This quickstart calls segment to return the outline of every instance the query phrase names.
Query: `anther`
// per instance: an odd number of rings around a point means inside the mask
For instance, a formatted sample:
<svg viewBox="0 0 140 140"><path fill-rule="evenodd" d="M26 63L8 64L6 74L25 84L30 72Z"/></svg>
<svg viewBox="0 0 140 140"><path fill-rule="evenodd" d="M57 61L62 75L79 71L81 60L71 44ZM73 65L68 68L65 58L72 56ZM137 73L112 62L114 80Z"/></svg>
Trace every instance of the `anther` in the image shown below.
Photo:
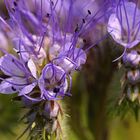
<svg viewBox="0 0 140 140"><path fill-rule="evenodd" d="M54 3L55 2L51 1L51 4L54 5Z"/></svg>
<svg viewBox="0 0 140 140"><path fill-rule="evenodd" d="M82 19L83 23L85 23L85 19Z"/></svg>
<svg viewBox="0 0 140 140"><path fill-rule="evenodd" d="M11 87L13 91L16 91L16 87L15 89L13 86Z"/></svg>
<svg viewBox="0 0 140 140"><path fill-rule="evenodd" d="M91 11L89 10L88 9L88 14L91 15Z"/></svg>
<svg viewBox="0 0 140 140"><path fill-rule="evenodd" d="M47 12L46 17L50 17L50 14L48 13Z"/></svg>
<svg viewBox="0 0 140 140"><path fill-rule="evenodd" d="M12 8L12 11L15 12L15 8Z"/></svg>
<svg viewBox="0 0 140 140"><path fill-rule="evenodd" d="M86 39L83 39L83 42L86 43L87 42Z"/></svg>
<svg viewBox="0 0 140 140"><path fill-rule="evenodd" d="M79 30L78 23L76 29L75 27L75 32L77 32Z"/></svg>
<svg viewBox="0 0 140 140"><path fill-rule="evenodd" d="M15 7L17 6L17 2L14 1L13 3Z"/></svg>
<svg viewBox="0 0 140 140"><path fill-rule="evenodd" d="M13 60L12 58L12 62L15 62L14 58Z"/></svg>
<svg viewBox="0 0 140 140"><path fill-rule="evenodd" d="M58 93L60 90L60 88L54 88L53 91L54 93Z"/></svg>

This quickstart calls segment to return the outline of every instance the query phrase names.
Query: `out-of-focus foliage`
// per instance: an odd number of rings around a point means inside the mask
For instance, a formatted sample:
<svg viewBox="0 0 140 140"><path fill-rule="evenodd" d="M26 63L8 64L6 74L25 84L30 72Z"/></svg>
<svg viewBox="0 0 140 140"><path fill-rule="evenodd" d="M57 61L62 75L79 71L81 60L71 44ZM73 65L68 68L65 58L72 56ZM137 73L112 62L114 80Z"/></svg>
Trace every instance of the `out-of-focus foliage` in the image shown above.
<svg viewBox="0 0 140 140"><path fill-rule="evenodd" d="M8 133L14 134L14 131L13 130L17 125L19 119L20 113L20 108L19 104L18 104L10 99L13 97L10 96L8 97L4 95L0 95L0 115L1 113L0 118L0 135L4 135L2 134L8 135Z"/></svg>

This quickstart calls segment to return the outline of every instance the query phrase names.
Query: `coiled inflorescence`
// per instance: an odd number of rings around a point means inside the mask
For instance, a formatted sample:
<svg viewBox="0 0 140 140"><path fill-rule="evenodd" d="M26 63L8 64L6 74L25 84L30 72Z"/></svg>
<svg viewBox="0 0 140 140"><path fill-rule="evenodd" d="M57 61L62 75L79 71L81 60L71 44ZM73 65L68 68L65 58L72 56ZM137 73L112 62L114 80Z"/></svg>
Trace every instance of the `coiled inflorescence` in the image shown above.
<svg viewBox="0 0 140 140"><path fill-rule="evenodd" d="M35 129L42 134L42 128L48 134L52 134L52 132L56 132L57 128L60 128L58 118L59 112L61 112L61 108L58 103L60 99L62 99L66 96L71 96L70 92L72 84L72 78L74 71L79 71L84 63L85 64L87 56L86 55L87 51L95 45L86 46L85 48L86 39L82 38L87 36L86 32L93 30L95 26L104 16L102 9L106 4L107 2L104 3L101 9L97 6L96 2L91 0L90 2L83 0L81 5L79 5L79 1L67 0L69 1L57 0L54 1L50 0L33 0L29 1L21 0L5 0L5 4L10 18L5 21L1 16L0 18L1 32L4 32L7 38L8 49L5 49L5 47L1 47L1 51L2 55L0 59L0 69L2 73L0 87L0 93L7 94L17 93L20 100L24 103L25 107L30 109L30 113L26 116L32 133ZM77 14L78 9L82 12ZM48 127L52 124L50 130ZM53 122L49 124L49 120Z"/></svg>
<svg viewBox="0 0 140 140"><path fill-rule="evenodd" d="M115 41L119 44L124 47L124 52L122 56L120 57L125 68L125 74L122 81L123 92L130 101L139 101L140 103L140 50L139 46L140 40L140 11L138 3L138 0L129 2L124 0L120 0L116 5L114 12L110 16L108 23L108 30Z"/></svg>

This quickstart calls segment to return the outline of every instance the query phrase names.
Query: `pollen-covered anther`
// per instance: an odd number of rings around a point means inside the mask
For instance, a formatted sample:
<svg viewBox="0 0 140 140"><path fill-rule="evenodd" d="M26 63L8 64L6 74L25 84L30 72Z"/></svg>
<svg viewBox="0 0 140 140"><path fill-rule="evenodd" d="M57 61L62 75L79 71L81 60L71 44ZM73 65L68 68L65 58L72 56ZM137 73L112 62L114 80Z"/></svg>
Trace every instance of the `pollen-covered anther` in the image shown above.
<svg viewBox="0 0 140 140"><path fill-rule="evenodd" d="M89 10L88 9L88 14L91 15L91 11Z"/></svg>

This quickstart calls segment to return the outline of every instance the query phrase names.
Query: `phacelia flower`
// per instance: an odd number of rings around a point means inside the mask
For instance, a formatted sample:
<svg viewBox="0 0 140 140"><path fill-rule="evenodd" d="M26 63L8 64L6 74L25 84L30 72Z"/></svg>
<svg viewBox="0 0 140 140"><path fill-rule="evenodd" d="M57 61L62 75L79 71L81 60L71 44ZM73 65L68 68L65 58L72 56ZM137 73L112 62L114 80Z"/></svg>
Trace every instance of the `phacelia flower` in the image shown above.
<svg viewBox="0 0 140 140"><path fill-rule="evenodd" d="M126 0L120 0L116 6L115 10L110 16L108 23L108 31L116 42L123 46L127 48L131 48L137 45L140 41L140 9L138 7L137 3L125 1Z"/></svg>
<svg viewBox="0 0 140 140"><path fill-rule="evenodd" d="M39 87L41 91L41 98L45 100L45 99L49 100L60 99L58 98L63 98L67 92L68 88L68 85L67 76L64 70L60 67L53 64L47 64L42 71L42 73L38 81Z"/></svg>
<svg viewBox="0 0 140 140"><path fill-rule="evenodd" d="M24 95L25 95L31 92L36 85L37 84L36 79L37 77L36 72L36 68L32 60L30 59L27 63L27 64L20 60L14 56L10 54L6 54L0 58L0 68L3 73L8 77L5 79L1 77L1 81L2 81L0 85L0 93L7 94L18 93L19 96Z"/></svg>
<svg viewBox="0 0 140 140"><path fill-rule="evenodd" d="M68 34L68 39L67 37L66 42L64 45L64 41L63 39L61 43L54 44L51 48L50 46L49 52L49 56L50 60L51 60L57 65L64 69L67 74L72 72L73 71L80 69L81 65L84 64L85 64L86 60L86 54L82 48L84 45L83 41L82 43L80 38L79 37L76 43L75 45L71 40L70 36Z"/></svg>
<svg viewBox="0 0 140 140"><path fill-rule="evenodd" d="M0 57L0 69L2 74L0 78L1 81L0 86L0 93L7 94L17 93L18 97L16 98L23 102L25 108L29 109L29 113L26 114L24 118L26 118L29 126L31 139L47 139L55 133L56 139L61 135L60 114L62 114L62 110L60 106L60 101L56 101L64 98L66 96L71 96L70 91L72 84L73 72L79 70L85 62L86 64L87 52L102 39L93 39L97 36L91 36L89 40L93 40L88 42L86 40L90 34L90 32L94 32L94 28L96 30L97 24L104 16L108 12L104 12L104 7L108 4L108 0L104 1L100 9L96 0L92 0L88 1L84 0L81 1L77 0L66 0L68 1L60 0L32 0L28 1L22 0L4 0L9 16L5 21L1 16L0 19L1 29L7 32L8 39L12 41L10 45L11 50L10 52L5 50L5 48L1 50L4 55Z"/></svg>

